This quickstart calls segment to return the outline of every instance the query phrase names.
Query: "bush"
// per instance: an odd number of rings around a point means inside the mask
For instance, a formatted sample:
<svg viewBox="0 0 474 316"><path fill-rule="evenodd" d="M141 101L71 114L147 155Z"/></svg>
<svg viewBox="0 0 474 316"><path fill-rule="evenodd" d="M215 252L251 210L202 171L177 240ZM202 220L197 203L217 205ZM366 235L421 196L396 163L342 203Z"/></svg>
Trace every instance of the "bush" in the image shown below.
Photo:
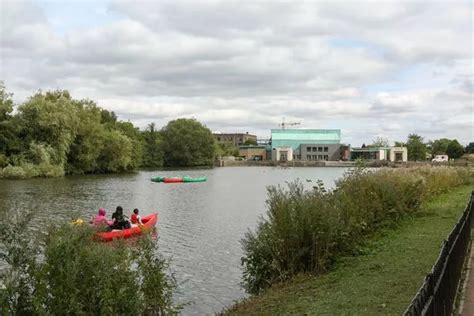
<svg viewBox="0 0 474 316"><path fill-rule="evenodd" d="M383 169L372 171L358 168L338 181L334 190L327 192L321 182L312 191L305 191L301 183L290 183L287 189L272 186L268 188L268 204L267 218L261 220L255 232L249 231L242 241L244 255L242 259L243 271L243 285L249 293L255 294L277 282L285 281L298 273L305 272L317 274L326 271L337 258L343 254L353 253L356 245L369 235L381 227L395 224L402 217L416 213L423 201L432 196L446 191L455 186L472 183L474 176L472 169L443 167L439 168L424 167L407 169Z"/></svg>
<svg viewBox="0 0 474 316"><path fill-rule="evenodd" d="M0 176L4 178L15 179L23 179L27 177L25 170L22 167L9 165L7 167L3 168L0 172Z"/></svg>
<svg viewBox="0 0 474 316"><path fill-rule="evenodd" d="M33 244L32 239L27 237L24 228L25 223L7 224L12 221L2 221L0 228L0 236L2 258L7 262L8 268L2 272L0 281L4 285L0 290L2 314L42 314L65 315L69 314L108 315L151 315L177 314L181 307L173 305L172 297L176 284L173 278L164 273L168 266L167 261L156 254L156 244L148 235L130 245L120 241L111 244L97 243L91 237L94 232L91 227L65 225L57 227L51 227L38 244Z"/></svg>

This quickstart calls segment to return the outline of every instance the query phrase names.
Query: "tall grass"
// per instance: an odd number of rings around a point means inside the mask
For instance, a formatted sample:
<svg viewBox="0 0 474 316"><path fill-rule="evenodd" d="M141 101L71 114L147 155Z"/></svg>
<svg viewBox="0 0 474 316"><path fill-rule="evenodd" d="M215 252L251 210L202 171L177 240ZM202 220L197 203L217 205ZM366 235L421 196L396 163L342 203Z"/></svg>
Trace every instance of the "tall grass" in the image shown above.
<svg viewBox="0 0 474 316"><path fill-rule="evenodd" d="M371 233L381 227L395 224L400 218L416 213L422 202L434 195L439 194L459 185L473 183L474 175L473 169L444 167L423 167L406 169L381 169L374 171L359 168L347 174L337 182L334 190L326 191L320 182L313 190L305 191L299 182L291 183L285 188L272 186L268 188L267 216L261 219L255 231L249 231L242 241L244 252L242 263L244 271L243 278L243 285L249 293L255 294L275 283L287 280L298 273L304 272L317 274L326 271L340 255L354 252L355 246Z"/></svg>
<svg viewBox="0 0 474 316"><path fill-rule="evenodd" d="M157 255L155 241L145 236L132 246L121 241L109 244L95 242L92 237L93 231L91 227L65 225L57 227L50 227L45 235L38 235L36 239L26 233L25 226L29 220L24 220L15 223L11 220L0 222L0 257L8 267L0 272L0 314L5 315L156 315L178 314L180 307L173 304L172 298L176 284L173 278L166 274L167 261Z"/></svg>

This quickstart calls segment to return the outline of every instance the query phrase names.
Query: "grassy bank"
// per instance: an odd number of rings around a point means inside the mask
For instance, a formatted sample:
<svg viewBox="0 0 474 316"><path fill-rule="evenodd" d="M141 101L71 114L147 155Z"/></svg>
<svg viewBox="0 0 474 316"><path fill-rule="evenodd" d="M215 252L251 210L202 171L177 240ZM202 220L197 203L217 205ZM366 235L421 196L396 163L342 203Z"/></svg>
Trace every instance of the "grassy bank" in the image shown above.
<svg viewBox="0 0 474 316"><path fill-rule="evenodd" d="M465 185L438 196L423 204L415 215L401 219L396 226L381 229L360 247L359 255L339 258L332 271L324 275L314 276L301 274L286 283L274 286L263 293L238 304L228 311L228 315L253 314L286 314L349 315L400 315L405 309L420 286L425 275L429 272L439 253L442 241L452 229L468 200L473 185Z"/></svg>

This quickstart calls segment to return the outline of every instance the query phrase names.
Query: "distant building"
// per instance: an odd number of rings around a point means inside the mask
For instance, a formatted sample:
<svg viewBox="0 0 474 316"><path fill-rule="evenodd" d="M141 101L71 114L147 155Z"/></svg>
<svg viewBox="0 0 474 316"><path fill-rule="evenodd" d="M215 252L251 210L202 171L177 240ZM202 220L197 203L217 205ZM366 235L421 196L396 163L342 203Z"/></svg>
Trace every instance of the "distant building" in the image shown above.
<svg viewBox="0 0 474 316"><path fill-rule="evenodd" d="M255 143L257 142L257 138L256 135L252 135L247 132L248 133L213 133L214 138L215 138L218 143L231 143L236 147L243 145L249 140Z"/></svg>
<svg viewBox="0 0 474 316"><path fill-rule="evenodd" d="M350 149L350 159L353 160L361 159L366 160L385 160L393 162L405 162L408 160L407 149L406 147L367 147L359 148L355 147Z"/></svg>
<svg viewBox="0 0 474 316"><path fill-rule="evenodd" d="M263 145L242 145L240 146L239 147L239 156L247 160L251 160L260 161L267 160L267 146Z"/></svg>
<svg viewBox="0 0 474 316"><path fill-rule="evenodd" d="M323 161L333 161L342 159L342 150L343 145L340 144L341 134L340 129L271 129L271 138L272 160L283 161L300 160Z"/></svg>

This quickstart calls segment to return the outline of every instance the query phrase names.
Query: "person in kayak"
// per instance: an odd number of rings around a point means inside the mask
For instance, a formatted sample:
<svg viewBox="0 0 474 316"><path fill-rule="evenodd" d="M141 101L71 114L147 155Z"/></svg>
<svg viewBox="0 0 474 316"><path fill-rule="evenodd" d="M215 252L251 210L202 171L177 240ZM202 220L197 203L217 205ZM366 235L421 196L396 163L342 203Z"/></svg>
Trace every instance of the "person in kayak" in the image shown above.
<svg viewBox="0 0 474 316"><path fill-rule="evenodd" d="M123 209L121 206L117 206L116 211L113 213L112 218L114 221L114 222L111 228L114 229L118 229L122 230L123 229L127 229L131 227L130 222L128 221L123 213Z"/></svg>
<svg viewBox="0 0 474 316"><path fill-rule="evenodd" d="M131 219L131 223L137 225L143 225L141 218L139 214L139 211L136 207L133 211L133 213L130 219Z"/></svg>
<svg viewBox="0 0 474 316"><path fill-rule="evenodd" d="M113 222L106 219L106 210L103 208L99 208L98 213L98 214L94 216L94 218L89 222L92 224L97 227L102 226L109 226L113 224Z"/></svg>

